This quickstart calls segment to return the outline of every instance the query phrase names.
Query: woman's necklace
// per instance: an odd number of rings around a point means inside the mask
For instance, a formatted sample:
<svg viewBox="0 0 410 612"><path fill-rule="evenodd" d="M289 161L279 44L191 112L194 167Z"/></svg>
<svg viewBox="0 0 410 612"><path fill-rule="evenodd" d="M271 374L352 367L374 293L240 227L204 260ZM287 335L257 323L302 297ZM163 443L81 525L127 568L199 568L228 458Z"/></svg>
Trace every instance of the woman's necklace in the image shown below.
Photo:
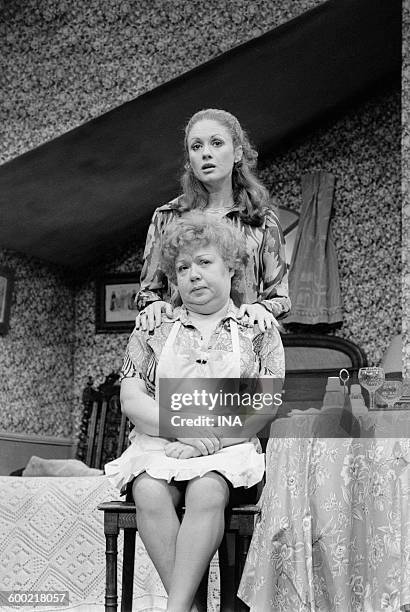
<svg viewBox="0 0 410 612"><path fill-rule="evenodd" d="M230 212L235 206L232 195L225 194L225 198L216 198L215 205L209 202L207 207L206 207L205 211L218 216L223 216Z"/></svg>
<svg viewBox="0 0 410 612"><path fill-rule="evenodd" d="M228 207L220 206L222 207L209 208L205 208L206 212L212 214L216 216L224 216L230 212L234 207L234 205L232 205Z"/></svg>

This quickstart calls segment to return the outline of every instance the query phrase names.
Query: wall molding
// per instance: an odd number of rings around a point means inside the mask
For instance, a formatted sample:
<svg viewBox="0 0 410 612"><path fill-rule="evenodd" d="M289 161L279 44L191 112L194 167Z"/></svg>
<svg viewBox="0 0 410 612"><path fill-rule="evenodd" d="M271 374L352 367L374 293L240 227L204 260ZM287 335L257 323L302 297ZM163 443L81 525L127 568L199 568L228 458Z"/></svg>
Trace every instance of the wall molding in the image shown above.
<svg viewBox="0 0 410 612"><path fill-rule="evenodd" d="M70 438L63 438L31 434L23 434L4 431L0 431L0 475L9 475L10 473L25 467L32 456L38 456L45 459L67 459L74 458L76 445L74 440Z"/></svg>
<svg viewBox="0 0 410 612"><path fill-rule="evenodd" d="M38 444L69 446L73 446L76 440L69 438L65 438L39 435L35 434L22 434L13 432L3 431L0 430L0 440L5 440L26 442Z"/></svg>

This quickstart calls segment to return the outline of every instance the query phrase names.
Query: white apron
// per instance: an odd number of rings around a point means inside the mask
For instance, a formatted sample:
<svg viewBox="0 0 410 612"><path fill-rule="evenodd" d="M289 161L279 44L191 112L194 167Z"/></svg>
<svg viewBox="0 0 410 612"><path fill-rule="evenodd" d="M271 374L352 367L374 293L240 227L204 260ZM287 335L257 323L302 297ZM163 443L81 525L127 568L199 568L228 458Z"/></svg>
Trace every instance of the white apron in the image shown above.
<svg viewBox="0 0 410 612"><path fill-rule="evenodd" d="M264 457L254 440L224 448L214 454L186 459L178 459L165 456L164 447L170 440L137 432L134 427L130 435L130 445L121 457L105 465L105 471L107 475L119 489L143 471L155 478L167 480L189 480L212 471L218 471L235 486L251 487L262 479L264 471ZM160 378L240 378L240 354L238 329L236 321L230 319L230 327L232 351L207 350L198 355L199 363L190 355L179 354L174 350L175 340L181 327L180 321L175 322L166 341L157 365L156 378L156 400L158 396Z"/></svg>

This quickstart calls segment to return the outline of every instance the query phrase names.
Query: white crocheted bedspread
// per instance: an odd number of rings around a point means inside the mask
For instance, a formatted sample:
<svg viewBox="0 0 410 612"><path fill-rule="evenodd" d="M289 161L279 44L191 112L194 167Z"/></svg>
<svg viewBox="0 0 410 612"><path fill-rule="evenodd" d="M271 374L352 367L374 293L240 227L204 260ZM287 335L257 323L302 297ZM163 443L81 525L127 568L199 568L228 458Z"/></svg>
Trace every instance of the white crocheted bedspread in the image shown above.
<svg viewBox="0 0 410 612"><path fill-rule="evenodd" d="M57 606L55 610L74 610L78 612L99 612L104 610L105 574L105 540L103 528L103 513L97 510L98 503L119 499L118 491L111 485L105 476L81 477L37 477L31 478L0 476L0 591L69 591L69 606ZM166 595L159 577L140 540L137 535L136 548L133 611L142 612L166 610ZM219 596L219 576L217 558L213 559L211 566L208 594L208 612L217 612ZM122 561L122 533L118 540L118 592L120 601ZM19 610L30 611L30 606L20 607L1 607L2 612ZM37 612L52 611L54 607L37 605L31 609Z"/></svg>

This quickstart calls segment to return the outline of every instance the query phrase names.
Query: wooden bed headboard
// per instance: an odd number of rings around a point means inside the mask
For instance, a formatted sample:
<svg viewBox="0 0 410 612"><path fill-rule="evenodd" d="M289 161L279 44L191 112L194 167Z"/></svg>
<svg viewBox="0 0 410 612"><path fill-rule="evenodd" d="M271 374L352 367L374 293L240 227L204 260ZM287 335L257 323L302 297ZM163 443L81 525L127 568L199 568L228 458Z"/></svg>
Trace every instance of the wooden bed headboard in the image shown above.
<svg viewBox="0 0 410 612"><path fill-rule="evenodd" d="M305 372L321 370L332 370L344 368L351 370L356 370L367 365L367 358L363 350L353 342L336 336L312 334L289 334L282 334L282 341L285 349L286 367L286 372Z"/></svg>
<svg viewBox="0 0 410 612"><path fill-rule="evenodd" d="M282 334L282 340L285 351L285 364L286 370L284 392L285 412L293 408L304 409L311 407L320 408L324 397L327 379L330 376L338 376L340 371L343 367L348 370L350 375L350 382L357 382L357 375L359 368L367 366L367 358L363 350L353 342L336 336L313 334L289 334Z"/></svg>

